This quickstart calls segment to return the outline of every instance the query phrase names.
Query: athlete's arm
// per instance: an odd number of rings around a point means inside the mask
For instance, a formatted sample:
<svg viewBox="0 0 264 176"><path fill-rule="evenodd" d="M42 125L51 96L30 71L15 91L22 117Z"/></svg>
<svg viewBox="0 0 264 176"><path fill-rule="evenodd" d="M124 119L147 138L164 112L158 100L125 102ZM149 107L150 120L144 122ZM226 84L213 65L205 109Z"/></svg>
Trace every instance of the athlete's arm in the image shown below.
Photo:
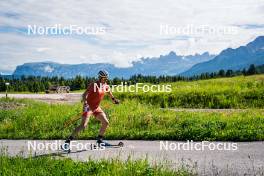
<svg viewBox="0 0 264 176"><path fill-rule="evenodd" d="M87 98L92 85L94 84L89 84L87 88L83 94L82 95L82 101L85 105L87 102Z"/></svg>
<svg viewBox="0 0 264 176"><path fill-rule="evenodd" d="M114 97L110 89L108 92L108 93L114 104L119 104L121 102L119 100Z"/></svg>
<svg viewBox="0 0 264 176"><path fill-rule="evenodd" d="M85 103L86 103L88 94L88 89L86 89L84 93L82 95L82 102Z"/></svg>

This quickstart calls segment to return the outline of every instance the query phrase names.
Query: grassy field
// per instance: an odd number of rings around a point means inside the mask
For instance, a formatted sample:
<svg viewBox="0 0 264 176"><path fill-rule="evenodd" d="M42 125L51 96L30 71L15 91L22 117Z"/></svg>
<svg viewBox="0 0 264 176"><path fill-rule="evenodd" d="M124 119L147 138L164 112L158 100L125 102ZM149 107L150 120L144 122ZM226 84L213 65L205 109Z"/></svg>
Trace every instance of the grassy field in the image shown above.
<svg viewBox="0 0 264 176"><path fill-rule="evenodd" d="M171 107L194 108L215 108L213 109L222 108L264 108L264 73L259 75L247 76L240 76L229 78L221 78L205 80L194 81L190 82L183 81L171 83L163 83L159 84L160 86L165 85L171 85L172 91L167 93L163 92L158 93L150 92L144 93L140 88L138 93L131 93L127 92L121 93L115 92L115 94L119 99L123 100L130 99L134 99L140 102L145 104L149 104L164 108L165 107ZM80 93L85 91L83 90L71 91L74 93ZM10 92L13 93L30 93L28 92Z"/></svg>
<svg viewBox="0 0 264 176"><path fill-rule="evenodd" d="M182 81L171 83L161 83L160 86L170 84L173 92L167 93L152 93L150 92L144 93L140 88L138 93L128 93L130 92L120 93L116 92L115 95L122 100L129 99L135 99L143 103L147 104L156 105L163 108L166 107L198 108L264 108L264 73L259 75L247 76L240 76L229 78L220 78L205 80L194 81L190 82ZM86 90L77 90L71 92L77 93L81 93Z"/></svg>
<svg viewBox="0 0 264 176"><path fill-rule="evenodd" d="M169 169L163 166L150 166L147 160L140 160L134 161L130 160L123 162L117 159L96 161L90 160L86 162L80 162L74 161L70 159L53 159L52 157L48 157L30 158L26 159L21 157L15 157L13 158L5 156L0 156L1 169L0 170L0 175L4 176L17 175L64 175L91 175L106 176L124 175L143 176L147 175L152 176L170 176L174 175L185 176L193 174L183 169L175 171Z"/></svg>
<svg viewBox="0 0 264 176"><path fill-rule="evenodd" d="M162 110L154 106L143 104L135 100L125 100L119 105L113 105L110 101L104 100L102 106L109 118L110 124L106 134L106 139L141 139L186 140L209 140L232 141L253 141L264 140L264 109L250 109L242 111L218 112L176 112L169 110ZM61 139L67 137L79 121L67 128L63 128L64 122L80 112L81 108L81 103L72 105L64 104L50 104L28 100L0 99L0 103L16 104L11 108L0 111L0 138L15 139ZM79 137L81 139L93 139L97 136L100 125L98 121L91 117L88 127Z"/></svg>
<svg viewBox="0 0 264 176"><path fill-rule="evenodd" d="M172 88L172 92L166 93L150 93L152 92L143 93L142 91L138 93L115 93L121 100L128 99L135 99L143 103L154 105L161 107L173 107L196 108L264 108L264 75L245 76L241 76L230 78L222 78L189 82L184 82L184 81L173 83L165 83L170 84Z"/></svg>

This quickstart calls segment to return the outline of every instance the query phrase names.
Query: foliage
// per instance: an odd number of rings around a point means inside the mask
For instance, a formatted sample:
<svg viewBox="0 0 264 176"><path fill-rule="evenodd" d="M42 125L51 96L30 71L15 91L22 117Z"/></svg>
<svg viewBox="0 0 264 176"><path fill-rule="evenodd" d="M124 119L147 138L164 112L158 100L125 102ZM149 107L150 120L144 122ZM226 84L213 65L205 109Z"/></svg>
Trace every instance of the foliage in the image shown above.
<svg viewBox="0 0 264 176"><path fill-rule="evenodd" d="M1 166L0 175L4 176L15 175L44 175L42 176L51 175L95 175L100 176L125 175L146 176L144 175L155 176L164 176L177 175L182 176L193 175L193 174L183 169L175 171L171 170L164 166L150 166L147 160L138 160L134 161L130 159L125 162L118 159L106 160L97 160L99 161L89 160L85 162L75 161L68 159L55 159L49 156L35 158L31 157L26 159L22 157L17 156L12 158L1 154L0 159Z"/></svg>
<svg viewBox="0 0 264 176"><path fill-rule="evenodd" d="M102 107L109 118L110 124L106 134L106 139L138 139L161 140L191 140L198 141L202 140L225 141L253 141L264 140L264 113L263 109L252 109L232 111L206 112L184 111L179 112L170 110L163 110L154 106L142 104L135 100L125 100L119 105L113 105L109 99L103 102ZM81 111L81 103L72 105L62 104L49 104L27 100L1 99L1 101L14 101L26 104L23 108L12 110L0 110L0 138L13 139L60 139L68 137L72 130L81 123L78 121L67 128L63 128L64 122ZM92 117L86 130L80 134L79 139L94 139L98 134L100 124L96 119Z"/></svg>

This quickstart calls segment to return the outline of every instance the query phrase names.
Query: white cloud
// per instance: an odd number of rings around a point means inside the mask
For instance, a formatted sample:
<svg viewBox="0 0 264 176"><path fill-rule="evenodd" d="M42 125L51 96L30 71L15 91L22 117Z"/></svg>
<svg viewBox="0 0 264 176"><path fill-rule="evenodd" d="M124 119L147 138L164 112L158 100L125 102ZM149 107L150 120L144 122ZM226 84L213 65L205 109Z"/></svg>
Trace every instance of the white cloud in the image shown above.
<svg viewBox="0 0 264 176"><path fill-rule="evenodd" d="M54 71L54 67L53 69L50 65L48 65L43 68L45 72L46 72L50 73Z"/></svg>
<svg viewBox="0 0 264 176"><path fill-rule="evenodd" d="M218 53L227 47L237 47L246 43L252 40L256 37L264 34L263 28L256 28L246 29L239 26L237 35L222 35L194 34L178 36L176 35L160 35L160 24L166 24L181 27L191 24L197 26L201 25L220 26L232 26L250 24L264 25L264 0L207 0L199 1L193 0L189 1L179 0L144 0L146 1L136 0L132 1L126 0L121 1L113 0L87 1L76 1L72 0L58 1L54 0L46 1L40 1L26 0L22 2L13 0L0 2L0 45L0 59L1 63L0 70L13 70L17 65L26 62L46 61L48 60L63 63L87 63L108 62L122 67L130 65L131 61L137 59L139 55L144 57L157 56L168 53L172 50L179 54L185 55L205 52ZM84 27L87 26L102 26L106 27L106 34L91 37L85 36L29 36L14 32L33 24L40 26L48 26L59 24L63 26L76 25Z"/></svg>
<svg viewBox="0 0 264 176"><path fill-rule="evenodd" d="M45 48L37 48L36 50L39 52L43 52L49 50L51 48L47 48L43 47Z"/></svg>

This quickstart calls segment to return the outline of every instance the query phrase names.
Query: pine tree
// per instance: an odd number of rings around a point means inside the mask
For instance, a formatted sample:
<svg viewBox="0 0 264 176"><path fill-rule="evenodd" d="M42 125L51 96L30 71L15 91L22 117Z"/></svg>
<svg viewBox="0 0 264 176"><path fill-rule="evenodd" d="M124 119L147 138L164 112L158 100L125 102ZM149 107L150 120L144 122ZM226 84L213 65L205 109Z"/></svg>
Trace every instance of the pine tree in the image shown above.
<svg viewBox="0 0 264 176"><path fill-rule="evenodd" d="M219 77L224 77L225 75L225 70L221 69L218 73Z"/></svg>
<svg viewBox="0 0 264 176"><path fill-rule="evenodd" d="M256 70L256 68L254 64L251 64L248 70L247 71L247 75L252 75L257 73Z"/></svg>

